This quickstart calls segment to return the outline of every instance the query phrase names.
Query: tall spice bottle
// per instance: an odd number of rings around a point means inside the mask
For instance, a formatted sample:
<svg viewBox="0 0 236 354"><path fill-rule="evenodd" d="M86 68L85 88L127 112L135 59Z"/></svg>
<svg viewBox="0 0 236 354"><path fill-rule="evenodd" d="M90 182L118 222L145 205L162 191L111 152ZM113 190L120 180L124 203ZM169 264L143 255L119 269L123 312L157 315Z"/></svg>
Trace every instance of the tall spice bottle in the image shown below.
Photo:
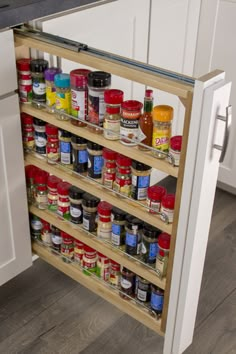
<svg viewBox="0 0 236 354"><path fill-rule="evenodd" d="M153 100L153 90L149 89L146 89L145 93L144 102L144 111L139 120L139 131L141 143L151 147L152 145L153 124L152 118ZM139 145L138 144L138 148L141 150L147 150L149 149L143 146Z"/></svg>

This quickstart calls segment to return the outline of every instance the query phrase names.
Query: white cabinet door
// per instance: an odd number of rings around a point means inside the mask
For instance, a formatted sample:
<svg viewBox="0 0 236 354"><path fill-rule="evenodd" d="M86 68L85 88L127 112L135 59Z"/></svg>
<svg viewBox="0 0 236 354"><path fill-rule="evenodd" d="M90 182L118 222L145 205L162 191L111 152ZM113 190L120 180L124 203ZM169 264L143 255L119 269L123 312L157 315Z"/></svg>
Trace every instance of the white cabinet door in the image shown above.
<svg viewBox="0 0 236 354"><path fill-rule="evenodd" d="M28 215L27 207L24 168L23 152L22 148L20 118L18 96L14 94L7 97L0 99L0 187L0 245L0 286L27 268L32 264Z"/></svg>

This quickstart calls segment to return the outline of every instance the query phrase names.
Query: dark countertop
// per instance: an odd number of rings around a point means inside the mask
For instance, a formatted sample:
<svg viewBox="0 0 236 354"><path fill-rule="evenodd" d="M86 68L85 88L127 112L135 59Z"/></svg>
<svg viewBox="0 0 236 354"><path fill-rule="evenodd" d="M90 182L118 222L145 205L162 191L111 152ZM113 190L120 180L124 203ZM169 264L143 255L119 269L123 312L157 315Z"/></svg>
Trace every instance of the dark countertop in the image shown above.
<svg viewBox="0 0 236 354"><path fill-rule="evenodd" d="M25 23L31 20L58 13L63 11L72 9L77 7L94 3L99 2L99 0L63 0L65 1L54 0L0 0L0 28L11 27L20 24Z"/></svg>

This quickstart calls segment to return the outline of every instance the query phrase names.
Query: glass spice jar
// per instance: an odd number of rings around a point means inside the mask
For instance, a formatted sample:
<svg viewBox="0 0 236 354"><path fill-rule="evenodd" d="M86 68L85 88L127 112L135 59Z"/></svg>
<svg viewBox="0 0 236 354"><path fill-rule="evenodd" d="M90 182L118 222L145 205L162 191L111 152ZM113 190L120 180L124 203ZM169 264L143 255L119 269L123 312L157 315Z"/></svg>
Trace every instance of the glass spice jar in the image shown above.
<svg viewBox="0 0 236 354"><path fill-rule="evenodd" d="M104 162L102 154L103 149L102 146L95 143L91 141L88 141L87 143L88 159L88 176L97 180L101 180L102 174L102 170Z"/></svg>
<svg viewBox="0 0 236 354"><path fill-rule="evenodd" d="M30 215L30 228L31 238L35 240L40 240L41 238L41 231L43 226L40 218L35 215L31 214Z"/></svg>
<svg viewBox="0 0 236 354"><path fill-rule="evenodd" d="M120 142L125 145L132 146L133 146L137 145L138 141L139 129L139 119L141 115L141 112L143 105L141 102L134 100L126 100L128 101L124 101L121 105L121 110L120 131ZM137 142L128 140L129 139L137 140Z"/></svg>
<svg viewBox="0 0 236 354"><path fill-rule="evenodd" d="M41 103L45 104L46 102L46 85L45 81L44 72L48 67L48 61L43 59L34 59L30 61L30 66L32 78L32 95L33 105L34 105L38 108L40 108Z"/></svg>
<svg viewBox="0 0 236 354"><path fill-rule="evenodd" d="M34 125L33 123L34 128L34 132L35 148L36 153L43 155L46 155L46 146L47 142L46 127L46 122L43 121L37 118L35 118L33 119Z"/></svg>
<svg viewBox="0 0 236 354"><path fill-rule="evenodd" d="M110 271L110 262L109 258L104 255L103 254L98 252L97 255L98 256L97 261L96 275L101 279L104 281L108 282L109 281Z"/></svg>
<svg viewBox="0 0 236 354"><path fill-rule="evenodd" d="M58 129L59 128L55 126L50 124L46 124L46 129L47 141L46 148L47 158L47 162L50 164L54 164L58 163L60 158L59 149Z"/></svg>
<svg viewBox="0 0 236 354"><path fill-rule="evenodd" d="M40 170L38 170L36 175L35 176L36 194L35 198L36 204L36 206L40 209L47 209L48 202L47 193L47 180L48 176L47 172Z"/></svg>
<svg viewBox="0 0 236 354"><path fill-rule="evenodd" d="M124 94L123 91L116 89L111 89L109 90L105 90L104 94L105 108L104 122L103 125L104 129L103 133L105 138L109 140L119 140L120 136L120 117L121 119L120 111L121 103L123 102L123 98Z"/></svg>
<svg viewBox="0 0 236 354"><path fill-rule="evenodd" d="M34 136L33 118L32 116L25 113L21 113L21 124L22 130L23 148L26 150L33 150L35 145Z"/></svg>
<svg viewBox="0 0 236 354"><path fill-rule="evenodd" d="M100 201L98 205L98 213L97 232L97 237L98 237L105 240L110 240L111 238L112 226L111 219L111 215L112 205L108 203L105 201Z"/></svg>
<svg viewBox="0 0 236 354"><path fill-rule="evenodd" d="M71 186L69 183L65 182L59 182L57 186L58 198L58 202L57 213L64 218L68 220L70 219L70 206L69 193L69 189Z"/></svg>
<svg viewBox="0 0 236 354"><path fill-rule="evenodd" d="M83 228L88 231L92 232L96 231L97 227L97 207L100 201L100 199L88 193L84 193L83 196L82 200L83 214Z"/></svg>
<svg viewBox="0 0 236 354"><path fill-rule="evenodd" d="M61 253L63 257L63 261L67 263L70 263L74 256L74 238L70 235L63 231L61 231L62 242L61 245Z"/></svg>
<svg viewBox="0 0 236 354"><path fill-rule="evenodd" d="M123 299L130 300L130 298L128 297L133 297L135 296L135 292L136 276L133 272L128 269L124 267L123 267L121 272L120 287L121 290L120 295ZM126 296L127 294L128 296Z"/></svg>
<svg viewBox="0 0 236 354"><path fill-rule="evenodd" d="M51 232L52 246L52 253L58 256L61 251L62 238L61 235L61 230L56 227L57 226L52 225L51 228Z"/></svg>
<svg viewBox="0 0 236 354"><path fill-rule="evenodd" d="M144 111L139 120L139 139L141 143L147 146L151 147L152 145L153 124L152 116L153 102L153 90L148 89L147 88L145 92L144 103ZM138 144L138 148L144 151L149 149L145 146L139 145Z"/></svg>
<svg viewBox="0 0 236 354"><path fill-rule="evenodd" d="M74 261L80 265L82 264L82 260L84 252L84 243L79 240L75 239L74 242Z"/></svg>
<svg viewBox="0 0 236 354"><path fill-rule="evenodd" d="M117 192L128 197L130 197L131 191L131 185L132 181L131 174L131 165L132 161L130 158L120 154L118 154L116 160L116 166L117 164L116 171L116 177L114 182L113 183L113 189Z"/></svg>
<svg viewBox="0 0 236 354"><path fill-rule="evenodd" d="M141 231L143 227L143 222L139 219L129 214L126 218L126 224L125 228L126 230L125 245L125 249L126 253L135 256L140 254L141 250L141 246L142 236Z"/></svg>
<svg viewBox="0 0 236 354"><path fill-rule="evenodd" d="M80 189L75 186L70 186L69 190L70 210L70 221L75 224L81 224L83 221L83 216L82 199L84 192L84 191Z"/></svg>
<svg viewBox="0 0 236 354"><path fill-rule="evenodd" d="M112 223L111 243L115 246L123 248L122 247L124 244L125 246L125 238L126 232L125 228L126 220L126 213L122 210L115 207L112 207L111 217Z"/></svg>
<svg viewBox="0 0 236 354"><path fill-rule="evenodd" d="M61 69L60 68L52 67L47 69L44 72L45 81L46 85L46 108L49 113L54 113L56 100L56 89L55 85L54 80L56 74L61 73Z"/></svg>
<svg viewBox="0 0 236 354"><path fill-rule="evenodd" d="M169 257L170 244L171 236L167 233L161 233L158 238L158 248L159 248L156 260L156 270L158 274L161 279L166 276Z"/></svg>
<svg viewBox="0 0 236 354"><path fill-rule="evenodd" d="M42 219L41 220L42 224L41 235L41 239L44 245L48 247L50 247L52 245L51 234L51 228L49 223Z"/></svg>
<svg viewBox="0 0 236 354"><path fill-rule="evenodd" d="M93 132L98 134L102 134L102 130L98 127L103 127L104 115L105 112L104 93L105 90L110 88L111 82L111 74L106 72L100 71L94 71L88 74L88 121L95 126L88 126L88 129Z"/></svg>
<svg viewBox="0 0 236 354"><path fill-rule="evenodd" d="M58 184L62 181L59 178L53 175L52 175L48 177L47 182L48 196L47 194L48 200L48 209L52 211L56 211L57 210L58 198L58 193L57 188Z"/></svg>
<svg viewBox="0 0 236 354"><path fill-rule="evenodd" d="M161 232L160 230L147 223L143 223L142 237L141 258L145 263L150 264L155 264L158 251L158 237Z"/></svg>
<svg viewBox="0 0 236 354"><path fill-rule="evenodd" d="M110 260L110 266L109 279L109 283L113 286L118 288L120 285L121 272L120 271L120 264L111 259Z"/></svg>
<svg viewBox="0 0 236 354"><path fill-rule="evenodd" d="M150 282L143 278L139 276L137 278L137 291L136 296L137 300L141 302L142 303L147 303L150 301L151 293Z"/></svg>
<svg viewBox="0 0 236 354"><path fill-rule="evenodd" d="M90 276L91 274L96 273L97 254L96 250L84 244L84 253L82 259L82 265L84 269L83 271L84 273L85 274Z"/></svg>
<svg viewBox="0 0 236 354"><path fill-rule="evenodd" d="M35 176L38 170L38 169L36 166L32 165L28 165L26 166L25 167L26 184L27 192L27 198L29 205L33 204L35 201L36 190L35 189Z"/></svg>
<svg viewBox="0 0 236 354"><path fill-rule="evenodd" d="M20 102L25 103L31 103L32 101L32 79L30 67L30 59L28 58L21 58L16 61L18 81L19 96Z"/></svg>
<svg viewBox="0 0 236 354"><path fill-rule="evenodd" d="M56 113L56 118L59 120L69 120L69 117L66 115L69 115L71 111L71 100L70 79L70 75L65 73L61 73L55 75L54 81L56 89L56 101L55 105Z"/></svg>
<svg viewBox="0 0 236 354"><path fill-rule="evenodd" d="M158 105L153 108L152 114L153 118L153 128L152 147L156 149L156 151L152 151L153 155L158 158L163 159L167 157L166 153L170 152L169 151L169 145L171 134L172 123L173 117L173 111L174 113L173 107L166 105Z"/></svg>
<svg viewBox="0 0 236 354"><path fill-rule="evenodd" d="M166 188L162 186L158 186L154 185L147 188L147 204L149 213L155 214L160 212L161 204L161 203L163 196L167 194L167 192Z"/></svg>
<svg viewBox="0 0 236 354"><path fill-rule="evenodd" d="M104 161L104 164L102 170L102 184L107 187L112 189L113 187L113 182L115 181L116 171L116 159L117 153L114 151L107 148L103 148L103 152L102 153Z"/></svg>
<svg viewBox="0 0 236 354"><path fill-rule="evenodd" d="M161 210L160 208L161 216L160 214L161 220L162 220L169 223L173 223L174 215L175 198L175 194L167 194L162 197L161 206Z"/></svg>
<svg viewBox="0 0 236 354"><path fill-rule="evenodd" d="M171 164L172 162L174 166L179 166L180 160L180 156L182 144L182 136L178 135L179 136L175 136L171 137L170 142L169 154L171 155L172 159L170 157L169 161ZM172 160L173 158L173 162Z"/></svg>
<svg viewBox="0 0 236 354"><path fill-rule="evenodd" d="M151 310L155 312L158 317L161 313L162 313L164 300L164 290L152 284L151 285L151 299L150 304Z"/></svg>
<svg viewBox="0 0 236 354"><path fill-rule="evenodd" d="M78 126L83 127L87 126L86 122L88 113L88 75L91 71L87 69L75 69L70 72L71 99L71 115L76 119L71 119L71 124Z"/></svg>
<svg viewBox="0 0 236 354"><path fill-rule="evenodd" d="M83 138L78 136L72 135L71 139L72 149L72 150L73 170L81 174L85 175L87 174L88 166L88 157L87 144L87 140Z"/></svg>
<svg viewBox="0 0 236 354"><path fill-rule="evenodd" d="M138 200L146 200L147 196L147 190L150 184L150 177L152 168L149 166L138 161L134 160L132 160L132 169L131 167L132 175L131 196L133 199Z"/></svg>
<svg viewBox="0 0 236 354"><path fill-rule="evenodd" d="M68 168L72 168L72 150L71 137L71 133L67 131L63 130L62 129L59 140L60 141L59 146L60 144L60 160L61 164L66 166Z"/></svg>

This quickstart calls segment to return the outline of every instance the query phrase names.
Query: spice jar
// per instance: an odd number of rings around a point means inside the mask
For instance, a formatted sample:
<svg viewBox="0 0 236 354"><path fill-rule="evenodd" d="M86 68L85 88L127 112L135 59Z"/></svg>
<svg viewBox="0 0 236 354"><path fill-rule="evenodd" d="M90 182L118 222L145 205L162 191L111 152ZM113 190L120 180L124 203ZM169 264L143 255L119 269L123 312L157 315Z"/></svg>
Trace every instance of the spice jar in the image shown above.
<svg viewBox="0 0 236 354"><path fill-rule="evenodd" d="M134 160L132 160L132 169L131 167L132 175L131 196L133 199L138 200L145 200L147 196L147 189L150 185L150 181L151 167L138 161Z"/></svg>
<svg viewBox="0 0 236 354"><path fill-rule="evenodd" d="M120 296L124 299L130 300L129 296L134 298L135 294L135 288L136 278L135 274L131 271L124 267L122 268L120 284L120 288L122 292L120 292ZM126 296L127 294L128 296Z"/></svg>
<svg viewBox="0 0 236 354"><path fill-rule="evenodd" d="M38 170L38 169L36 166L32 165L29 165L25 166L26 185L27 191L27 199L29 204L33 204L35 200L35 193L36 195L35 186L35 176Z"/></svg>
<svg viewBox="0 0 236 354"><path fill-rule="evenodd" d="M109 281L110 269L110 263L109 258L102 254L98 252L97 255L98 256L97 263L96 275L104 281L108 282Z"/></svg>
<svg viewBox="0 0 236 354"><path fill-rule="evenodd" d="M52 67L45 70L44 74L46 86L46 107L48 112L53 113L55 109L56 95L56 90L54 80L56 74L61 73L61 69L60 68Z"/></svg>
<svg viewBox="0 0 236 354"><path fill-rule="evenodd" d="M84 252L84 243L79 240L75 239L74 242L74 261L79 264L81 265L82 264L82 260Z"/></svg>
<svg viewBox="0 0 236 354"><path fill-rule="evenodd" d="M71 137L71 133L67 131L63 130L62 129L60 136L60 160L61 164L62 164L69 168L72 168L72 150Z"/></svg>
<svg viewBox="0 0 236 354"><path fill-rule="evenodd" d="M51 230L52 248L52 253L55 253L53 254L58 255L61 251L62 238L61 235L61 230L56 227L53 225L51 226Z"/></svg>
<svg viewBox="0 0 236 354"><path fill-rule="evenodd" d="M111 216L112 205L108 203L105 201L100 201L98 205L98 213L97 232L97 236L102 239L109 240L111 239L111 233L112 229Z"/></svg>
<svg viewBox="0 0 236 354"><path fill-rule="evenodd" d="M117 155L116 164L117 165L116 172L116 177L114 182L113 183L113 189L117 192L128 197L130 196L131 192L131 185L132 181L131 176L131 164L132 160L130 158L120 154Z"/></svg>
<svg viewBox="0 0 236 354"><path fill-rule="evenodd" d="M76 119L71 119L71 123L77 126L84 127L88 124L85 123L87 119L88 109L88 86L87 88L88 80L88 75L91 71L87 69L75 69L70 72L71 99L71 115Z"/></svg>
<svg viewBox="0 0 236 354"><path fill-rule="evenodd" d="M156 258L158 251L158 236L161 232L160 230L147 223L143 223L142 237L141 258L145 263L149 264L153 264L156 262Z"/></svg>
<svg viewBox="0 0 236 354"><path fill-rule="evenodd" d="M21 58L23 59L18 59L16 62L18 78L18 82L19 94L20 102L25 103L31 103L32 99L32 79L30 67L30 59L28 58Z"/></svg>
<svg viewBox="0 0 236 354"><path fill-rule="evenodd" d="M97 227L97 207L100 201L100 199L96 197L91 195L88 193L84 193L83 196L82 200L83 214L83 228L86 230L91 232L96 231Z"/></svg>
<svg viewBox="0 0 236 354"><path fill-rule="evenodd" d="M70 219L70 207L69 192L70 184L66 182L60 182L57 186L58 198L58 202L57 213L64 218L68 220Z"/></svg>
<svg viewBox="0 0 236 354"><path fill-rule="evenodd" d="M51 236L51 228L49 223L42 219L41 218L42 227L41 232L41 236L42 242L43 242L45 246L50 247L52 245Z"/></svg>
<svg viewBox="0 0 236 354"><path fill-rule="evenodd" d="M103 149L102 146L99 145L91 141L89 141L87 142L88 162L88 176L95 179L101 179L102 175L102 170L104 161L103 158L102 153Z"/></svg>
<svg viewBox="0 0 236 354"><path fill-rule="evenodd" d="M81 174L87 174L88 164L88 159L87 144L87 140L81 137L80 137L74 135L73 134L71 138L72 150L73 170Z"/></svg>
<svg viewBox="0 0 236 354"><path fill-rule="evenodd" d="M33 149L35 145L34 136L33 117L32 116L25 113L21 113L21 122L22 130L23 148L26 150L31 150Z"/></svg>
<svg viewBox="0 0 236 354"><path fill-rule="evenodd" d="M31 214L30 215L30 231L32 239L36 240L40 240L41 238L41 231L43 226L40 218L35 215Z"/></svg>
<svg viewBox="0 0 236 354"><path fill-rule="evenodd" d="M171 155L172 159L169 159L170 163L173 163L174 166L179 166L180 158L181 149L182 145L182 136L178 135L179 136L175 136L171 137L170 141L170 145L169 154ZM173 158L173 162L172 160Z"/></svg>
<svg viewBox="0 0 236 354"><path fill-rule="evenodd" d="M153 90L148 89L145 91L144 104L144 111L139 120L139 131L140 129L139 135L139 139L141 143L147 146L152 146L153 123L152 117L153 101ZM144 146L138 144L138 148L141 150L148 150L148 148Z"/></svg>
<svg viewBox="0 0 236 354"><path fill-rule="evenodd" d="M60 155L59 154L59 146L58 131L58 127L55 126L50 124L46 124L47 144L46 143L47 162L50 164L55 164L58 162L59 162Z"/></svg>
<svg viewBox="0 0 236 354"><path fill-rule="evenodd" d="M43 59L34 59L30 61L30 66L32 78L32 94L33 104L40 108L40 103L46 103L46 85L45 81L44 72L48 67L48 61Z"/></svg>
<svg viewBox="0 0 236 354"><path fill-rule="evenodd" d="M158 287L152 284L151 287L151 297L150 306L153 312L154 311L157 314L155 315L159 315L162 313L164 300L164 291Z"/></svg>
<svg viewBox="0 0 236 354"><path fill-rule="evenodd" d="M137 300L141 302L142 303L146 303L150 301L151 293L150 284L151 286L150 282L143 278L139 276L137 278L137 291L136 296Z"/></svg>
<svg viewBox="0 0 236 354"><path fill-rule="evenodd" d="M160 278L161 278L165 277L167 273L167 269L169 256L170 243L171 237L168 233L161 233L158 238L158 248L159 248L156 260L156 270Z"/></svg>
<svg viewBox="0 0 236 354"><path fill-rule="evenodd" d="M84 252L82 260L82 265L84 269L83 272L87 275L91 275L92 273L96 273L97 251L92 248L86 245L84 245Z"/></svg>
<svg viewBox="0 0 236 354"><path fill-rule="evenodd" d="M130 146L133 146L137 145L139 132L139 119L141 115L141 112L143 105L141 102L134 100L126 100L128 101L124 101L121 105L121 110L120 131L120 136L121 134L120 140L122 144ZM129 139L137 140L137 142L128 140Z"/></svg>
<svg viewBox="0 0 236 354"><path fill-rule="evenodd" d="M89 130L95 133L102 134L102 131L98 128L103 126L104 116L105 110L104 95L104 91L110 87L111 81L111 74L106 72L100 71L93 71L88 74L88 121L96 126L88 126Z"/></svg>
<svg viewBox="0 0 236 354"><path fill-rule="evenodd" d="M56 89L56 101L55 105L56 113L56 118L59 120L69 120L69 117L66 115L69 115L71 110L70 108L71 106L71 99L70 82L70 78L69 74L63 73L59 74L56 74L54 80L55 85Z"/></svg>
<svg viewBox="0 0 236 354"><path fill-rule="evenodd" d="M48 195L47 194L48 200L48 209L52 211L56 211L57 210L58 196L57 186L61 181L59 178L53 175L52 175L48 177L47 183Z"/></svg>
<svg viewBox="0 0 236 354"><path fill-rule="evenodd" d="M37 118L35 118L33 119L34 125L34 133L35 145L35 149L36 153L43 155L47 154L46 153L47 136L46 133L46 123L43 121Z"/></svg>
<svg viewBox="0 0 236 354"><path fill-rule="evenodd" d="M155 157L162 158L166 158L166 154L161 153L161 152L168 153L169 149L169 144L171 135L171 131L173 115L173 107L166 105L158 105L153 108L152 114L153 116L153 128L152 147L156 149L156 151L152 151Z"/></svg>
<svg viewBox="0 0 236 354"><path fill-rule="evenodd" d="M74 238L70 235L63 231L61 231L62 242L61 245L61 253L63 256L63 261L67 262L65 263L71 263L69 262L73 259L74 253Z"/></svg>
<svg viewBox="0 0 236 354"><path fill-rule="evenodd" d="M125 238L126 232L125 228L126 220L126 213L122 210L115 207L112 207L112 211L111 216L112 224L111 243L115 246L121 247L122 246L125 244Z"/></svg>
<svg viewBox="0 0 236 354"><path fill-rule="evenodd" d="M48 200L47 195L47 181L48 175L45 171L39 170L35 176L36 194L35 198L36 204L39 209L47 209Z"/></svg>
<svg viewBox="0 0 236 354"><path fill-rule="evenodd" d="M115 287L119 287L120 283L121 274L120 269L120 264L111 259L110 260L110 265L109 282L110 284Z"/></svg>
<svg viewBox="0 0 236 354"><path fill-rule="evenodd" d="M102 153L104 161L104 164L102 170L102 184L109 188L113 189L113 182L115 181L116 171L116 159L117 153L107 148L103 148L103 152Z"/></svg>
<svg viewBox="0 0 236 354"><path fill-rule="evenodd" d="M161 211L161 219L164 221L168 221L166 222L171 223L173 222L174 214L175 198L175 194L167 194L162 197L161 206L160 213Z"/></svg>
<svg viewBox="0 0 236 354"><path fill-rule="evenodd" d="M70 186L69 190L70 210L70 221L75 224L81 224L83 220L83 216L82 199L84 192L84 191L80 189L75 186Z"/></svg>
<svg viewBox="0 0 236 354"><path fill-rule="evenodd" d="M104 95L105 107L104 123L103 125L104 129L103 133L105 138L109 140L119 140L120 136L120 117L121 119L120 110L121 104L123 101L123 95L124 95L123 91L116 89L111 89L109 90L105 90Z"/></svg>
<svg viewBox="0 0 236 354"><path fill-rule="evenodd" d="M167 192L166 188L165 188L162 186L158 186L154 185L147 188L147 205L149 208L149 212L153 214L160 213L161 203L163 197Z"/></svg>
<svg viewBox="0 0 236 354"><path fill-rule="evenodd" d="M139 219L129 214L126 218L126 227L125 225L126 232L125 243L126 249L125 249L127 254L134 255L139 255L141 251L141 246L142 246L141 242L142 238L141 235L141 231L143 227L143 222Z"/></svg>

